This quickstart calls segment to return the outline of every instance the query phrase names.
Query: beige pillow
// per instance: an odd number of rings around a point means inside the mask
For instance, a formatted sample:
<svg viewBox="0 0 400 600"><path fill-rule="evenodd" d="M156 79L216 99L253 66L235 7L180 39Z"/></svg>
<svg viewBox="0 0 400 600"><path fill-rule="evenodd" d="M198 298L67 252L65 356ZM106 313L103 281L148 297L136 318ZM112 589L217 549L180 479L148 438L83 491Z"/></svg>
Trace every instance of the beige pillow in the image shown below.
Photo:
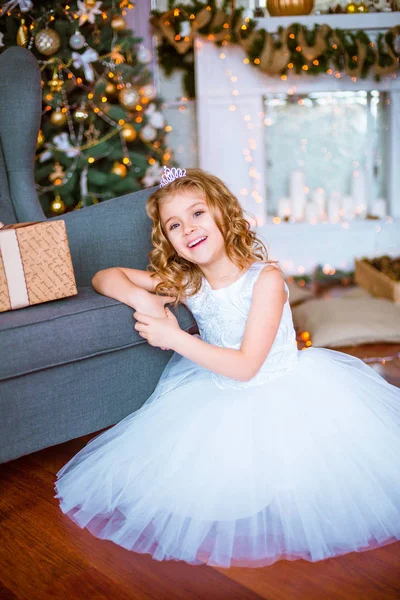
<svg viewBox="0 0 400 600"><path fill-rule="evenodd" d="M313 347L338 347L368 343L387 342L393 343L400 342L400 307L389 300L374 297L364 290L356 288L347 292L343 298L314 299L295 307L292 311L295 327L302 331L309 331Z"/></svg>
<svg viewBox="0 0 400 600"><path fill-rule="evenodd" d="M313 293L310 289L306 289L302 287L295 283L290 283L286 282L288 286L289 290L289 302L291 306L310 299L314 297Z"/></svg>

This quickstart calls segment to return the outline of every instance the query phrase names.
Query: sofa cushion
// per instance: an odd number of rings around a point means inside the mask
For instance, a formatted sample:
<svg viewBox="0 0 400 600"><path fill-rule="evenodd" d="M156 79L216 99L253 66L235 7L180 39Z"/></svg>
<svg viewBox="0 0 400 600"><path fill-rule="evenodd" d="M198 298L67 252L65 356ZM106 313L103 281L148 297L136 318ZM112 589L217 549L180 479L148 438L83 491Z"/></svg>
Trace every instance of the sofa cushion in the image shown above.
<svg viewBox="0 0 400 600"><path fill-rule="evenodd" d="M0 313L0 346L7 351L2 353L0 364L0 380L6 379L71 362L141 344L147 343L134 328L133 308L116 300L97 293L92 286L79 286L78 295L3 313ZM186 330L193 326L194 320L191 314L182 304L174 311L181 327Z"/></svg>

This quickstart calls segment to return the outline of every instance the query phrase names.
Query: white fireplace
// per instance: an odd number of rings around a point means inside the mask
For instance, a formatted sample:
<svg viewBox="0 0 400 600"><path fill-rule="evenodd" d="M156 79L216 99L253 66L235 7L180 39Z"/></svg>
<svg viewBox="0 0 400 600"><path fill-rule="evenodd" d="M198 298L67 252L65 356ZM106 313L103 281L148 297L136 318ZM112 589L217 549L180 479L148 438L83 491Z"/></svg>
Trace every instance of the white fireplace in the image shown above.
<svg viewBox="0 0 400 600"><path fill-rule="evenodd" d="M259 234L267 244L272 258L278 258L289 273L309 272L319 262L350 271L356 257L387 253L393 255L400 253L400 76L391 76L376 82L373 78L354 80L340 73L317 76L290 76L286 79L271 78L244 62L246 55L240 47L231 45L220 48L200 37L196 41L196 76L199 153L199 166L221 177L240 200L244 209L255 218ZM329 22L330 27L350 28L356 17L352 15L322 15L295 18L311 28L315 22ZM400 23L400 13L362 15L369 33ZM259 19L258 26L271 30L291 24L294 18ZM365 219L366 214L376 214L378 219Z"/></svg>

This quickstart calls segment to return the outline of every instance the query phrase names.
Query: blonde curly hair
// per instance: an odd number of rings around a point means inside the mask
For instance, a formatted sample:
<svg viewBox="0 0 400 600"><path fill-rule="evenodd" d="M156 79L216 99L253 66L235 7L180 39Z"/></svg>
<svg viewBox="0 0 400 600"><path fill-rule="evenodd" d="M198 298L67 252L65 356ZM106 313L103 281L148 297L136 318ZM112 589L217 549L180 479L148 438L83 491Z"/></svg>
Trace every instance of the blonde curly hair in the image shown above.
<svg viewBox="0 0 400 600"><path fill-rule="evenodd" d="M176 296L175 305L186 295L190 296L196 293L201 287L203 275L201 269L195 264L178 255L168 238L167 234L162 225L160 214L160 206L165 199L176 195L195 190L206 202L216 223L224 238L226 254L233 263L241 268L247 268L254 262L276 263L268 260L268 252L262 241L258 239L250 224L244 217L244 212L238 200L221 180L217 177L200 169L195 168L186 170L186 176L179 178L156 190L148 199L146 205L146 211L152 222L152 240L153 248L149 254L150 264L147 268L153 275L158 275L161 280L156 287L155 293Z"/></svg>

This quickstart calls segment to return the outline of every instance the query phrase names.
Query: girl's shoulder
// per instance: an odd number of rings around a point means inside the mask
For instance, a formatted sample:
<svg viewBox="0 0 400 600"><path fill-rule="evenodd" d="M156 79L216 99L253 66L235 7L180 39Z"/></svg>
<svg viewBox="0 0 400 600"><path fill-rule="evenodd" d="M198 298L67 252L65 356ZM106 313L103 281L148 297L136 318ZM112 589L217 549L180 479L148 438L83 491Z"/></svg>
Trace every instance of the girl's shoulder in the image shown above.
<svg viewBox="0 0 400 600"><path fill-rule="evenodd" d="M285 280L285 275L278 261L257 261L251 265L249 270L250 276L247 281L248 293L252 294L255 285L262 272L263 277L270 277L271 272L279 273L279 276L282 280L284 288L286 292L286 303L289 298L289 289L287 284Z"/></svg>

